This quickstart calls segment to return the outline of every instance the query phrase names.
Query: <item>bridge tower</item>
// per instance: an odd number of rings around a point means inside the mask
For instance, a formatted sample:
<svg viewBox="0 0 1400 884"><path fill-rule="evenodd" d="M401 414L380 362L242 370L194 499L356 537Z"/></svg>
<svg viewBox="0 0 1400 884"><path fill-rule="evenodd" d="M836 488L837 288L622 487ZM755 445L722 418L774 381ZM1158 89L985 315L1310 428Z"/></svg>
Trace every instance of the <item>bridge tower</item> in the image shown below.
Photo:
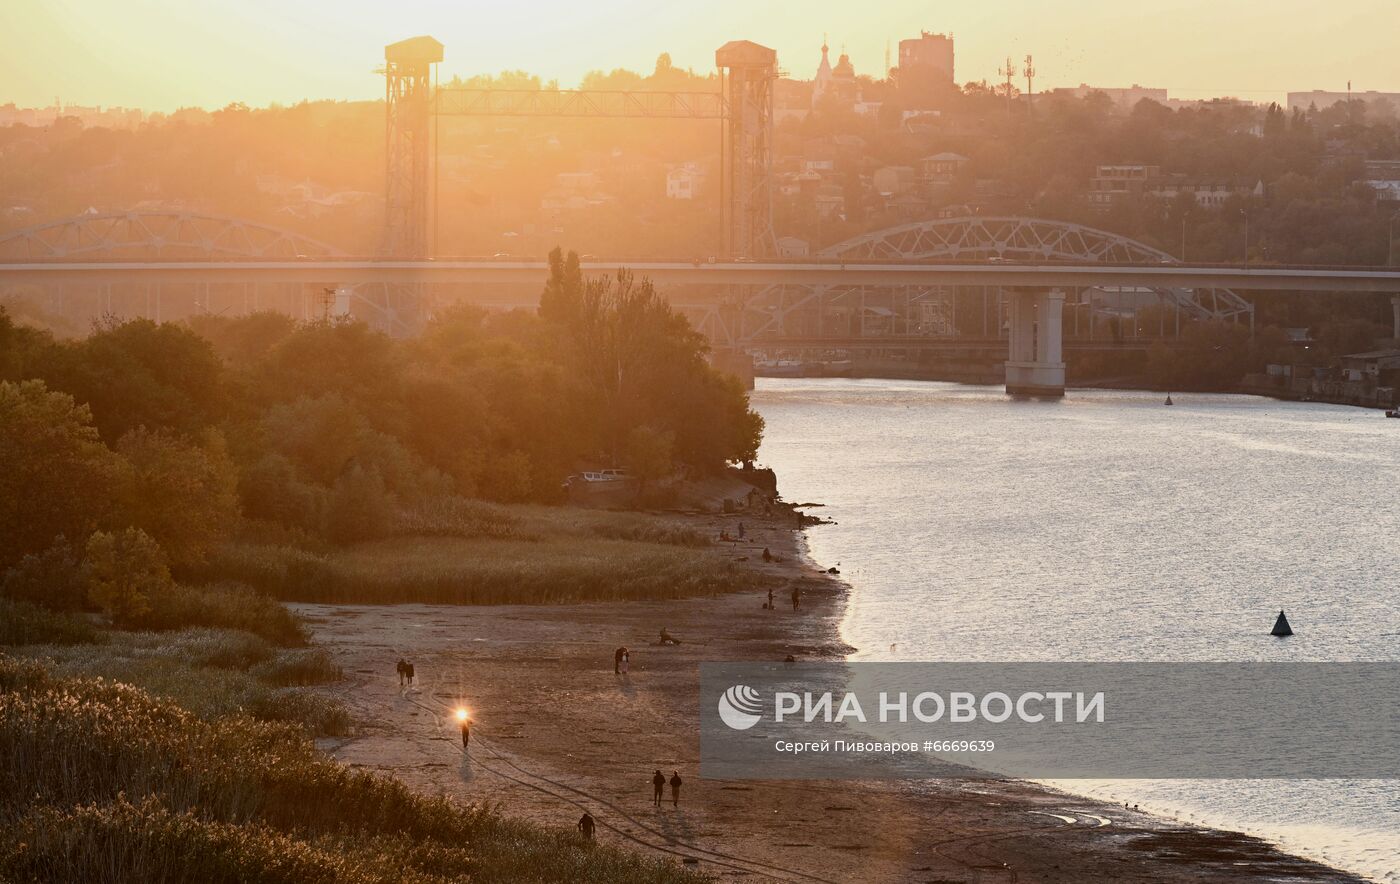
<svg viewBox="0 0 1400 884"><path fill-rule="evenodd" d="M1005 387L1008 394L1043 396L1063 396L1065 387L1065 364L1063 360L1063 337L1062 324L1065 293L1058 289L1046 291L1018 289L1008 291L1010 298L1009 358L1005 364Z"/></svg>
<svg viewBox="0 0 1400 884"><path fill-rule="evenodd" d="M724 121L722 160L723 251L726 257L758 257L773 254L776 250L772 221L772 188L773 92L777 74L776 51L750 41L740 40L726 43L716 51L716 62L722 73L727 111Z"/></svg>
<svg viewBox="0 0 1400 884"><path fill-rule="evenodd" d="M428 244L430 176L431 172L432 66L443 61L443 44L429 36L418 36L386 46L384 72L386 79L386 223L384 252L395 257L418 258L427 256Z"/></svg>

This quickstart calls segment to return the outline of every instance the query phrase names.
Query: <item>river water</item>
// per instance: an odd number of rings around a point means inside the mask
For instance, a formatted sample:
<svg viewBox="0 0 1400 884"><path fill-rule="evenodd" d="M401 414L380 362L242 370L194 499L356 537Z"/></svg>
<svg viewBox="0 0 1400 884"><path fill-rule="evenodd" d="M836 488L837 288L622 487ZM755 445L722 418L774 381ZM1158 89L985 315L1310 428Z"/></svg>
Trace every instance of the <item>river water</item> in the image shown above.
<svg viewBox="0 0 1400 884"><path fill-rule="evenodd" d="M1400 424L1376 411L1230 395L1177 394L1170 409L1157 393L1073 390L1061 401L1011 400L999 388L913 381L822 379L759 379L752 403L768 423L760 459L776 469L785 500L826 504L808 511L837 521L807 531L812 556L823 564L837 564L853 588L843 634L859 651L852 659L879 661L1400 661L1400 598L1396 592L1400 536ZM1400 781L1174 781L1060 782L1062 788L1269 838L1288 849L1382 881L1400 881ZM1283 641L1268 635L1278 611L1285 608L1296 634Z"/></svg>

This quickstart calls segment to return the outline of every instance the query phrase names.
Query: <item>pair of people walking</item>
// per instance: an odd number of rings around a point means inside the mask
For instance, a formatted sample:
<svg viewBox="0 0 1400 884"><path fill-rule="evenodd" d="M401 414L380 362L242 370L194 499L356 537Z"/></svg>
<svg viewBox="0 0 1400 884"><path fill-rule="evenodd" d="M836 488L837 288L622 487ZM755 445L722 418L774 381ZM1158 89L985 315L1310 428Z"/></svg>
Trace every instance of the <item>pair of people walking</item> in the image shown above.
<svg viewBox="0 0 1400 884"><path fill-rule="evenodd" d="M654 806L659 808L662 803L664 789L668 782L667 778L657 768L652 779L654 790L653 800ZM678 807L680 789L683 782L679 775L678 771L674 771L669 781L673 806Z"/></svg>
<svg viewBox="0 0 1400 884"><path fill-rule="evenodd" d="M414 665L402 658L397 661L396 668L399 678L401 688L407 686L411 687L414 683L415 675Z"/></svg>

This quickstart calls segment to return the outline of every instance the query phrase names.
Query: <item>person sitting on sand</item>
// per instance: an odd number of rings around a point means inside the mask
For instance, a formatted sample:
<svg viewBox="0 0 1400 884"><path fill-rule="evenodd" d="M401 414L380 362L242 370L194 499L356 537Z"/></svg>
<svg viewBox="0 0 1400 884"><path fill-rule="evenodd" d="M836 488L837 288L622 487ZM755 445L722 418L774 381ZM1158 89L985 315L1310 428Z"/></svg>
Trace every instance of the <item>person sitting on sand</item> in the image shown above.
<svg viewBox="0 0 1400 884"><path fill-rule="evenodd" d="M595 838L595 823L594 819L586 809L576 826L576 827L586 841L593 841Z"/></svg>
<svg viewBox="0 0 1400 884"><path fill-rule="evenodd" d="M667 781L664 776L658 768L654 773L652 780L654 789L653 802L654 806L659 808L661 806L663 791Z"/></svg>
<svg viewBox="0 0 1400 884"><path fill-rule="evenodd" d="M673 802L673 807L678 807L680 787L683 781L679 776L678 771L673 771L673 774L669 781L671 788L671 795Z"/></svg>
<svg viewBox="0 0 1400 884"><path fill-rule="evenodd" d="M660 644L664 646L667 645L676 645L680 644L679 640L670 635L666 628L663 626L660 631Z"/></svg>
<svg viewBox="0 0 1400 884"><path fill-rule="evenodd" d="M769 548L765 547L763 551L762 556L763 561L767 563L773 561L773 556Z"/></svg>

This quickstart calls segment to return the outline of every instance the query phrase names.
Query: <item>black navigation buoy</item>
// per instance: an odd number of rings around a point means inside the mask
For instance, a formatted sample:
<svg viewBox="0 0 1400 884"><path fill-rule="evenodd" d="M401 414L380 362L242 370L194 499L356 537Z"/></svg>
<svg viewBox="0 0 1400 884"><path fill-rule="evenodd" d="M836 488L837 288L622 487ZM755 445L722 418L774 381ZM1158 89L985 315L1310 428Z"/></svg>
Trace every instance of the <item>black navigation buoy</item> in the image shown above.
<svg viewBox="0 0 1400 884"><path fill-rule="evenodd" d="M1283 610L1280 610L1278 617L1270 634L1277 637L1285 637L1293 635L1293 631L1287 619Z"/></svg>

